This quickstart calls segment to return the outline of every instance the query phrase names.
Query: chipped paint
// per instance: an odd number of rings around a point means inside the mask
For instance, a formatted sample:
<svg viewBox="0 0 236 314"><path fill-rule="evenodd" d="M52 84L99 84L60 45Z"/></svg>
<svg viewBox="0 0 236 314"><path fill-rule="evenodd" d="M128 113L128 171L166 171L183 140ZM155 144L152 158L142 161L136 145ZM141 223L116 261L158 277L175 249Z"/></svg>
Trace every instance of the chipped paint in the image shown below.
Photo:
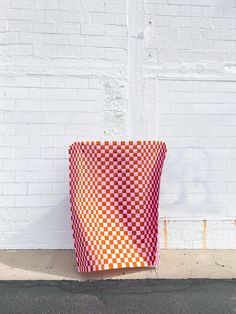
<svg viewBox="0 0 236 314"><path fill-rule="evenodd" d="M206 249L206 240L207 226L207 220L205 220L207 219L203 220L203 224L202 239L202 249Z"/></svg>
<svg viewBox="0 0 236 314"><path fill-rule="evenodd" d="M167 226L168 220L165 219L164 222L164 249L167 249L168 247L168 230Z"/></svg>
<svg viewBox="0 0 236 314"><path fill-rule="evenodd" d="M127 80L118 78L106 78L104 81L105 98L103 110L103 134L106 139L125 139L127 132Z"/></svg>

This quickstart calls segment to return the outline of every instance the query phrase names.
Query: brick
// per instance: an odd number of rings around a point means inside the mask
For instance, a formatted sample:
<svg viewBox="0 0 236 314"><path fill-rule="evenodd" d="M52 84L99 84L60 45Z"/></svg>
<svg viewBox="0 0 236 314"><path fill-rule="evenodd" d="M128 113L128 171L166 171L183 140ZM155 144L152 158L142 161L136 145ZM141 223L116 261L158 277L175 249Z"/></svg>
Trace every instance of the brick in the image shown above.
<svg viewBox="0 0 236 314"><path fill-rule="evenodd" d="M20 20L27 21L25 20L32 21L36 20L38 21L42 20L43 16L43 12L39 10L29 9L25 8L23 9L17 8L15 9L10 9L6 12L5 13L8 19L11 20ZM32 5L32 1L29 0L31 3ZM16 2L19 0L15 0Z"/></svg>
<svg viewBox="0 0 236 314"><path fill-rule="evenodd" d="M13 56L22 55L32 55L32 46L30 45L12 45L8 47L8 54Z"/></svg>
<svg viewBox="0 0 236 314"><path fill-rule="evenodd" d="M14 202L15 196L11 195L2 195L0 199L0 207L5 207L14 206Z"/></svg>
<svg viewBox="0 0 236 314"><path fill-rule="evenodd" d="M80 35L68 35L68 44L70 45L87 46L91 46L91 37Z"/></svg>
<svg viewBox="0 0 236 314"><path fill-rule="evenodd" d="M23 46L22 47L26 46L27 48L28 46L32 47L32 46L28 44L34 44L43 43L44 38L43 35L43 34L38 33L20 32L18 38L19 36L18 42L22 44L23 45L18 45L19 47Z"/></svg>
<svg viewBox="0 0 236 314"><path fill-rule="evenodd" d="M103 99L103 92L100 90L96 90L90 89L92 90L86 89L82 89L78 90L78 99L81 100L99 100Z"/></svg>
<svg viewBox="0 0 236 314"><path fill-rule="evenodd" d="M41 131L39 130L41 129L39 124L27 124L17 123L15 124L14 125L14 130L17 135L36 135L40 134Z"/></svg>
<svg viewBox="0 0 236 314"><path fill-rule="evenodd" d="M108 25L106 25L104 30L105 30L104 32L105 36L123 37L126 37L127 35L127 28L124 26Z"/></svg>
<svg viewBox="0 0 236 314"><path fill-rule="evenodd" d="M4 135L0 135L0 145L3 146L4 146L5 142L4 144L5 138L4 140ZM0 167L1 169L2 163L0 163L0 164L1 165ZM9 146L11 145L6 145Z"/></svg>
<svg viewBox="0 0 236 314"><path fill-rule="evenodd" d="M22 20L14 21L10 21L12 20L8 21L8 31L12 31L23 32L31 31L32 29L32 22L28 21L20 21Z"/></svg>
<svg viewBox="0 0 236 314"><path fill-rule="evenodd" d="M43 13L43 19L41 17L40 23L42 20L47 21L45 22L51 21L49 22L62 21L67 21L68 16L68 12L64 11L49 10L45 10L41 12Z"/></svg>
<svg viewBox="0 0 236 314"><path fill-rule="evenodd" d="M56 27L55 23L51 22L34 22L32 26L32 30L33 32L44 33L52 33L56 32Z"/></svg>
<svg viewBox="0 0 236 314"><path fill-rule="evenodd" d="M52 146L53 141L53 137L51 137L48 135L44 136L29 136L28 138L28 142L31 147L35 147L33 146L40 147L48 147Z"/></svg>
<svg viewBox="0 0 236 314"><path fill-rule="evenodd" d="M27 146L28 142L28 138L27 136L11 135L5 135L4 140L4 142L6 146L10 146L17 147L18 145L23 146Z"/></svg>
<svg viewBox="0 0 236 314"><path fill-rule="evenodd" d="M41 148L41 158L44 159L62 159L66 157L66 150L63 148Z"/></svg>
<svg viewBox="0 0 236 314"><path fill-rule="evenodd" d="M7 44L5 45L12 44L17 44L18 42L18 34L15 32L5 32L7 33L3 33L1 37L2 44Z"/></svg>
<svg viewBox="0 0 236 314"><path fill-rule="evenodd" d="M41 130L41 135L45 136L48 135L46 136L55 135L63 135L64 133L64 129L63 125L44 124L46 125L42 125Z"/></svg>
<svg viewBox="0 0 236 314"><path fill-rule="evenodd" d="M103 35L104 33L104 27L103 25L89 24L82 24L81 27L81 34L84 35Z"/></svg>
<svg viewBox="0 0 236 314"><path fill-rule="evenodd" d="M123 60L125 61L127 57L128 51L124 49L107 48L106 49L105 47L104 52L105 59L112 60Z"/></svg>
<svg viewBox="0 0 236 314"><path fill-rule="evenodd" d="M228 185L228 192L231 193L235 193L236 191L236 182L229 182Z"/></svg>
<svg viewBox="0 0 236 314"><path fill-rule="evenodd" d="M8 1L2 0L1 0L0 3L0 7L3 8L8 8L8 4L9 6Z"/></svg>
<svg viewBox="0 0 236 314"><path fill-rule="evenodd" d="M190 5L205 6L209 6L209 8L212 4L213 3L209 0L198 0L200 1L196 0L190 0Z"/></svg>
<svg viewBox="0 0 236 314"><path fill-rule="evenodd" d="M1 101L0 111L6 111L4 112L12 111L16 110L16 102L15 100L3 99Z"/></svg>
<svg viewBox="0 0 236 314"><path fill-rule="evenodd" d="M58 46L57 49L56 54L57 58L68 58L66 57L80 58L81 52L81 48L79 47L74 46L74 47L67 46L67 47L62 46Z"/></svg>
<svg viewBox="0 0 236 314"><path fill-rule="evenodd" d="M34 205L32 206L34 207L40 207L40 195L16 195L15 198L16 206L22 207L26 207Z"/></svg>
<svg viewBox="0 0 236 314"><path fill-rule="evenodd" d="M179 9L179 15L182 16L188 16L192 17L195 16L199 16L199 18L202 14L202 12L203 12L201 7L199 6L200 7L194 6L196 7L192 6L180 6ZM202 15L205 16L207 15Z"/></svg>
<svg viewBox="0 0 236 314"><path fill-rule="evenodd" d="M5 120L5 116L4 112L0 112L0 122L4 122Z"/></svg>
<svg viewBox="0 0 236 314"><path fill-rule="evenodd" d="M93 2L85 0L82 1L82 6L84 10L84 11L93 12L104 12L104 3L103 1L99 1L95 0Z"/></svg>
<svg viewBox="0 0 236 314"><path fill-rule="evenodd" d="M6 195L10 194L11 195L18 195L27 194L27 184L19 183L5 183L4 186L3 193Z"/></svg>
<svg viewBox="0 0 236 314"><path fill-rule="evenodd" d="M67 38L65 34L44 34L43 37L43 42L44 44L48 44L53 45L51 44L60 45L66 45L67 43Z"/></svg>
<svg viewBox="0 0 236 314"><path fill-rule="evenodd" d="M39 159L35 159L33 160L29 160L29 170L34 170L41 171L52 170L53 164L52 160L45 160Z"/></svg>
<svg viewBox="0 0 236 314"><path fill-rule="evenodd" d="M145 12L149 14L153 14L154 13L158 15L162 15L169 16L167 15L173 16L171 15L176 16L176 15L178 16L180 11L179 6L172 5L168 5L152 4L146 4L145 7Z"/></svg>
<svg viewBox="0 0 236 314"><path fill-rule="evenodd" d="M58 33L67 34L71 34L75 33L76 34L80 34L80 24L70 23L71 24L67 23L57 23L56 26L56 32Z"/></svg>
<svg viewBox="0 0 236 314"><path fill-rule="evenodd" d="M92 39L92 46L97 47L114 48L125 48L127 47L127 43L125 38L121 38L104 36L103 37L97 36Z"/></svg>
<svg viewBox="0 0 236 314"><path fill-rule="evenodd" d="M30 121L30 117L29 112L6 112L5 115L5 120L6 122L15 123L29 123Z"/></svg>
<svg viewBox="0 0 236 314"><path fill-rule="evenodd" d="M40 201L41 206L57 206L60 202L63 197L62 194L59 198L58 195L42 195L41 193L41 203Z"/></svg>
<svg viewBox="0 0 236 314"><path fill-rule="evenodd" d="M77 99L77 95L76 90L67 89L59 88L61 89L49 88L45 89L37 88L31 88L29 92L29 97L35 99L43 99L47 100L48 99L66 99L70 100Z"/></svg>
<svg viewBox="0 0 236 314"><path fill-rule="evenodd" d="M126 14L113 14L113 24L116 25L127 25L127 18Z"/></svg>
<svg viewBox="0 0 236 314"><path fill-rule="evenodd" d="M62 168L56 171L52 171L46 170L48 171L41 171L40 173L40 177L39 175L38 180L37 182L56 182L65 182L65 178L69 177L68 176Z"/></svg>
<svg viewBox="0 0 236 314"><path fill-rule="evenodd" d="M71 142L72 143L74 139L73 136L53 136L53 144L50 146L55 147L62 147L63 144L64 147L68 147L68 144L69 146Z"/></svg>
<svg viewBox="0 0 236 314"><path fill-rule="evenodd" d="M69 0L65 1L61 0L58 0L57 5L58 5L58 9L61 10L68 10L72 11L81 8L79 7L78 6L78 2L75 0Z"/></svg>
<svg viewBox="0 0 236 314"><path fill-rule="evenodd" d="M90 15L90 19L92 24L105 24L103 25L109 24L113 24L113 15L112 15L108 13L91 13Z"/></svg>
<svg viewBox="0 0 236 314"><path fill-rule="evenodd" d="M15 147L5 147L1 146L0 149L0 155L2 159L7 158L7 159L14 158L15 156Z"/></svg>
<svg viewBox="0 0 236 314"><path fill-rule="evenodd" d="M65 126L65 135L67 136L82 137L83 141L86 138L90 137L90 136L94 138L99 131L99 125L91 124L77 125L79 124L71 124L70 126L68 125Z"/></svg>
<svg viewBox="0 0 236 314"><path fill-rule="evenodd" d="M17 147L16 150L16 158L19 159L28 159L39 158L40 156L40 148L38 147Z"/></svg>
<svg viewBox="0 0 236 314"><path fill-rule="evenodd" d="M52 192L52 184L50 183L28 183L28 193L31 195L36 195L47 194L51 194Z"/></svg>
<svg viewBox="0 0 236 314"><path fill-rule="evenodd" d="M62 194L67 194L67 191L69 186L68 182L63 182L61 183L53 183L53 194L64 195Z"/></svg>
<svg viewBox="0 0 236 314"><path fill-rule="evenodd" d="M45 0L35 0L34 3L34 8L37 9L49 9L53 10L57 9L57 0L49 0L51 1Z"/></svg>
<svg viewBox="0 0 236 314"><path fill-rule="evenodd" d="M100 80L95 78L96 79L91 79L93 78L89 79L89 88L94 88L99 89L100 87Z"/></svg>
<svg viewBox="0 0 236 314"><path fill-rule="evenodd" d="M112 13L125 13L127 9L127 3L125 2L116 2L112 1L114 2L105 2L105 12Z"/></svg>
<svg viewBox="0 0 236 314"><path fill-rule="evenodd" d="M26 219L28 218L28 209L23 207L21 208L17 207L19 208L10 207L12 208L6 208L2 210L2 216L4 220L9 221L13 220L13 219L17 220Z"/></svg>
<svg viewBox="0 0 236 314"><path fill-rule="evenodd" d="M4 89L0 89L0 98L7 98L12 99L10 98L17 99L25 98L27 99L29 95L29 90L27 88L23 88L13 87L12 88L8 87L4 87Z"/></svg>
<svg viewBox="0 0 236 314"><path fill-rule="evenodd" d="M38 171L27 171L22 170L20 171L16 170L15 173L15 182L19 183L24 182L22 183L35 182L39 182L39 175Z"/></svg>
<svg viewBox="0 0 236 314"><path fill-rule="evenodd" d="M26 8L32 8L33 2L30 0L9 0L9 4L10 8L17 8L21 9Z"/></svg>
<svg viewBox="0 0 236 314"><path fill-rule="evenodd" d="M95 59L104 58L104 49L102 48L83 47L81 49L81 54L82 58Z"/></svg>
<svg viewBox="0 0 236 314"><path fill-rule="evenodd" d="M73 10L75 11L68 11L66 16L66 18L67 16L66 21L74 23L89 23L90 19L90 13L88 12L81 12L77 10L78 11Z"/></svg>

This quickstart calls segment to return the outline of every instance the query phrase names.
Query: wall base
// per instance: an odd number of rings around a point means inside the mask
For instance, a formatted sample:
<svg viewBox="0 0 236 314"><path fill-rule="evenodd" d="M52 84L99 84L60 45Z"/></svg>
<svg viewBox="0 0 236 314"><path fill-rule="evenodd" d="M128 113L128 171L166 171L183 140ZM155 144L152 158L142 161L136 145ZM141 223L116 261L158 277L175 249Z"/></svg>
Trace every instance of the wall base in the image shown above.
<svg viewBox="0 0 236 314"><path fill-rule="evenodd" d="M76 267L74 252L73 250L2 250L0 253L0 280L76 280L107 279L111 278L116 279L133 279L156 278L182 279L191 278L222 278L226 279L231 278L236 278L236 250L161 250L161 263L158 269L125 269L113 271L97 272L84 275L77 272Z"/></svg>

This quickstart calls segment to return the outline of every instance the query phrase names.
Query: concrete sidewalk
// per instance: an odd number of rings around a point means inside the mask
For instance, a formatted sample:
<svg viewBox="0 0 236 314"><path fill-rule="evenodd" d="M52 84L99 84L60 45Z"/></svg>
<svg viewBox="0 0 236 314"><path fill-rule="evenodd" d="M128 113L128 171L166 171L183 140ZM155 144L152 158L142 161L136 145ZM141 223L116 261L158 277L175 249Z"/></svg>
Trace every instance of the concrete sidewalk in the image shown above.
<svg viewBox="0 0 236 314"><path fill-rule="evenodd" d="M108 279L178 279L199 278L222 279L227 279L236 278L236 250L161 250L161 264L156 268L139 268L121 269L108 271L87 273L78 273L75 259L74 250L6 250L0 252L0 280L75 280Z"/></svg>
<svg viewBox="0 0 236 314"><path fill-rule="evenodd" d="M65 314L69 313L104 314L108 313L110 314L140 313L145 314L152 313L169 314L174 313L185 314L205 314L223 314L236 313L236 280L167 280L148 279L144 280L114 280L81 282L73 281L0 281L0 314L7 314L50 313Z"/></svg>

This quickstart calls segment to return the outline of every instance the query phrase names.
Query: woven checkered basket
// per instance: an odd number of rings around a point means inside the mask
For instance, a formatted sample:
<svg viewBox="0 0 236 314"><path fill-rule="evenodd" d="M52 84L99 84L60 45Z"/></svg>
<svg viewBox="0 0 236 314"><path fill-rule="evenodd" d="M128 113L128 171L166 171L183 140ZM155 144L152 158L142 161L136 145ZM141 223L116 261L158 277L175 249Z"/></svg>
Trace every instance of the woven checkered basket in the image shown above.
<svg viewBox="0 0 236 314"><path fill-rule="evenodd" d="M160 181L163 166L167 150L165 143L158 141L104 141L92 142L75 142L69 148L69 169L71 216L74 245L78 269L79 272L87 272L111 269L139 267L155 267L159 262L158 229L158 212Z"/></svg>

